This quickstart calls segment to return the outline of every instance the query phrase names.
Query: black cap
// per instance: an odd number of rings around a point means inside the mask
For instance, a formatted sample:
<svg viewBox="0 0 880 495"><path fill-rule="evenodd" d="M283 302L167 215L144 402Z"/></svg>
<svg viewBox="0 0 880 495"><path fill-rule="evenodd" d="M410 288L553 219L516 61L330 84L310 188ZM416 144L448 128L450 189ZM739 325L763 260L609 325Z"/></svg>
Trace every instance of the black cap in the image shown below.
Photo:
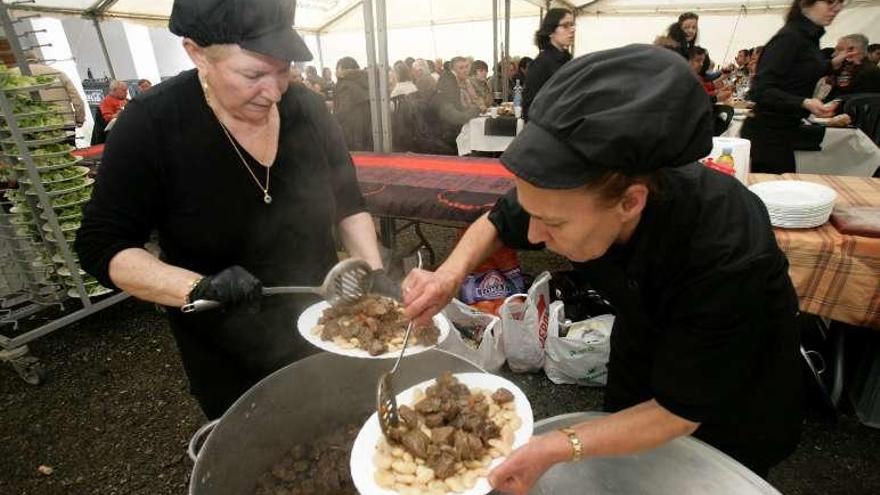
<svg viewBox="0 0 880 495"><path fill-rule="evenodd" d="M670 50L649 45L630 45L621 48L593 53L576 59L563 66L541 89L529 110L529 122L501 156L502 163L515 175L535 186L550 189L575 189L609 170L631 176L649 173L662 167L676 167L697 161L710 153L712 148L713 114L708 96L684 59Z"/></svg>
<svg viewBox="0 0 880 495"><path fill-rule="evenodd" d="M173 6L168 29L176 35L190 38L202 47L217 44L236 44L245 49L285 61L310 61L313 57L303 40L293 28L294 0L175 0Z"/></svg>

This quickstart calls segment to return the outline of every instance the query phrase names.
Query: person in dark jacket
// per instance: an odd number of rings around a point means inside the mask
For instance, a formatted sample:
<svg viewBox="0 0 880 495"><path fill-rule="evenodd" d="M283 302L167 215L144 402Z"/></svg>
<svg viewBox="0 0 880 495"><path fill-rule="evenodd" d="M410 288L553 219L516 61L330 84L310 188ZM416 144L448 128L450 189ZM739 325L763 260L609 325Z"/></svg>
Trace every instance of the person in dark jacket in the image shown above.
<svg viewBox="0 0 880 495"><path fill-rule="evenodd" d="M838 71L829 78L832 88L830 92L824 101L830 101L844 96L863 93L880 93L880 68L867 58L868 40L863 34L850 34L839 39L835 49L835 54L847 53L847 57Z"/></svg>
<svg viewBox="0 0 880 495"><path fill-rule="evenodd" d="M669 27L667 31L667 37L676 43L678 53L687 59L689 56L690 49L697 45L699 30L698 28L699 16L692 12L685 12L679 16L678 20Z"/></svg>
<svg viewBox="0 0 880 495"><path fill-rule="evenodd" d="M547 11L540 28L535 34L535 43L541 51L529 67L524 86L522 102L522 113L524 118L528 120L528 110L535 97L543 86L572 56L569 50L574 40L575 30L575 22L573 14L569 10L561 8L554 8Z"/></svg>
<svg viewBox="0 0 880 495"><path fill-rule="evenodd" d="M712 114L707 97L681 56L659 47L633 45L583 56L562 68L534 101L530 122L501 156L501 162L515 177L516 187L470 227L449 257L433 273L415 269L402 283L406 315L423 322L452 299L465 275L502 244L514 248L548 248L572 261L579 275L616 309L604 407L614 414L532 438L489 473L489 481L498 492L524 494L554 464L585 458L635 454L691 434L728 454L761 476L792 452L798 442L803 414L797 326L798 299L788 272L788 261L777 244L765 205L739 181L697 162L712 150Z"/></svg>
<svg viewBox="0 0 880 495"><path fill-rule="evenodd" d="M440 135L442 140L454 147L456 138L465 124L485 110L485 104L480 99L474 86L469 77L470 63L465 57L454 57L450 62L450 70L441 75L432 105L440 122Z"/></svg>
<svg viewBox="0 0 880 495"><path fill-rule="evenodd" d="M336 71L337 81L335 91L334 114L343 132L343 136L348 147L349 151L373 151L373 146L369 88L368 76L366 71L360 69L357 61L350 57L344 57L338 61Z"/></svg>
<svg viewBox="0 0 880 495"><path fill-rule="evenodd" d="M794 0L786 17L786 23L763 48L750 92L750 99L755 102L754 117L747 119L742 127L741 136L751 141L751 168L752 172L777 173L795 172L794 143L798 136L800 121L811 114L820 117L833 117L837 103L824 104L821 100L812 97L816 85L819 80L841 66L847 55L839 54L829 61L819 50L819 40L825 32L824 26L830 25L844 6L841 0Z"/></svg>
<svg viewBox="0 0 880 495"><path fill-rule="evenodd" d="M520 59L518 64L519 72L524 78L528 78L528 71L531 65L535 61L530 57L527 56Z"/></svg>

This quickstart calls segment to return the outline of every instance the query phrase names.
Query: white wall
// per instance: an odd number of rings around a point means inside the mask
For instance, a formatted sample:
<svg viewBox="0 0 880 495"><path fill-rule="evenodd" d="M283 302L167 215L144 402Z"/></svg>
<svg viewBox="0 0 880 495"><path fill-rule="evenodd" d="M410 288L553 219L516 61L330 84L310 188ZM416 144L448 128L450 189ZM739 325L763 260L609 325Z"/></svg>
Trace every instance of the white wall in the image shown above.
<svg viewBox="0 0 880 495"><path fill-rule="evenodd" d="M698 43L709 50L711 59L718 63L731 61L738 50L765 44L783 24L784 10L770 11L762 10L746 13L741 17L736 13L701 13L699 23L700 31ZM656 36L663 34L677 16L671 15L602 14L598 15L578 15L576 45L578 54L607 49L633 43L651 43ZM834 46L838 38L846 34L857 33L865 34L873 42L880 42L880 6L855 6L843 10L822 39L822 46Z"/></svg>
<svg viewBox="0 0 880 495"><path fill-rule="evenodd" d="M491 66L493 58L493 32L491 20L456 24L443 24L433 26L391 29L388 33L388 48L390 64L408 57L434 59L438 57L448 60L455 56L470 56L486 62ZM335 69L336 61L345 56L353 56L362 66L366 65L366 43L363 31L345 30L321 34L321 43L325 66ZM533 36L538 27L538 16L511 19L510 53L514 56L536 56L537 48L533 43ZM503 35L499 29L499 43L503 42ZM313 65L317 66L317 52Z"/></svg>
<svg viewBox="0 0 880 495"><path fill-rule="evenodd" d="M130 23L122 23L135 72L135 76L130 79L148 79L154 84L160 82L160 75L148 27Z"/></svg>
<svg viewBox="0 0 880 495"><path fill-rule="evenodd" d="M172 77L183 71L193 68L194 66L182 46L182 39L172 33L166 28L158 28L154 27L149 29L151 38L160 77L163 78Z"/></svg>
<svg viewBox="0 0 880 495"><path fill-rule="evenodd" d="M87 79L87 69L91 69L94 77L99 78L110 76L93 23L87 20L69 17L64 17L61 22L68 40L72 55L76 64L77 71L81 79Z"/></svg>
<svg viewBox="0 0 880 495"><path fill-rule="evenodd" d="M129 46L125 27L122 21L114 20L101 22L101 27L116 77L118 80L138 79L137 69Z"/></svg>

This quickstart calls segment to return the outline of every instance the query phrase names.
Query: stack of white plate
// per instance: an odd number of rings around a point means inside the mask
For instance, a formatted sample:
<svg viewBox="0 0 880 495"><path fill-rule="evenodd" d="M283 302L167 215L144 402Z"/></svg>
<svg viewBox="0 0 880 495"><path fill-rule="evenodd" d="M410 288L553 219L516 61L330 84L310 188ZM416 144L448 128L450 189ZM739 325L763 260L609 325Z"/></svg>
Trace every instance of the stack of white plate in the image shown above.
<svg viewBox="0 0 880 495"><path fill-rule="evenodd" d="M837 194L834 190L826 186L809 182L799 181L770 181L752 185L749 189L761 198L767 207L772 225L776 227L791 228L813 228L825 224L829 219L832 212Z"/></svg>

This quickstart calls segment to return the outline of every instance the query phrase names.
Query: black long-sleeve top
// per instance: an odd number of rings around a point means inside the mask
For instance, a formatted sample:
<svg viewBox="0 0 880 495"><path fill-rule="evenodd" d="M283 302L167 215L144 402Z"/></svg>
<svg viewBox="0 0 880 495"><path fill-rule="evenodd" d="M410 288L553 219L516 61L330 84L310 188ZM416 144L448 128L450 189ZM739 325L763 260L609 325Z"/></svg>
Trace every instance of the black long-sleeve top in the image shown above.
<svg viewBox="0 0 880 495"><path fill-rule="evenodd" d="M528 119L528 110L532 102L545 83L566 63L572 59L572 55L567 51L559 50L552 46L542 50L529 67L525 82L525 86L523 90L522 107L522 111L524 118Z"/></svg>
<svg viewBox="0 0 880 495"><path fill-rule="evenodd" d="M234 264L246 268L267 286L319 284L329 268L337 261L333 230L338 221L365 209L354 168L338 127L319 98L301 85L291 85L278 105L281 122L277 158L269 172L272 203L268 205L206 102L194 69L167 81L129 103L117 123L107 143L91 201L86 206L75 246L83 268L107 287L115 286L109 276L109 261L123 249L142 247L156 228L164 261L203 274L213 274ZM266 170L239 145L243 156L261 183L265 183Z"/></svg>
<svg viewBox="0 0 880 495"><path fill-rule="evenodd" d="M764 204L735 179L713 171L697 163L663 170L659 178L662 193L649 199L635 233L626 244L615 244L599 259L574 264L575 270L617 310L612 337L605 408L614 412L653 398L672 413L702 424L694 435L739 459L764 459L768 466L785 457L796 445L801 422L798 335L794 318L799 304L788 273L788 260L777 245ZM497 203L489 217L505 245L520 249L537 248L528 242L529 214L519 205L515 189Z"/></svg>
<svg viewBox="0 0 880 495"><path fill-rule="evenodd" d="M820 78L830 73L832 69L831 62L820 52L819 41L825 32L824 28L815 24L803 15L799 15L794 19L788 22L776 33L766 45L759 60L755 79L750 94L751 99L756 103L755 112L758 118L793 124L810 114L801 107L803 100L812 97L816 84Z"/></svg>

